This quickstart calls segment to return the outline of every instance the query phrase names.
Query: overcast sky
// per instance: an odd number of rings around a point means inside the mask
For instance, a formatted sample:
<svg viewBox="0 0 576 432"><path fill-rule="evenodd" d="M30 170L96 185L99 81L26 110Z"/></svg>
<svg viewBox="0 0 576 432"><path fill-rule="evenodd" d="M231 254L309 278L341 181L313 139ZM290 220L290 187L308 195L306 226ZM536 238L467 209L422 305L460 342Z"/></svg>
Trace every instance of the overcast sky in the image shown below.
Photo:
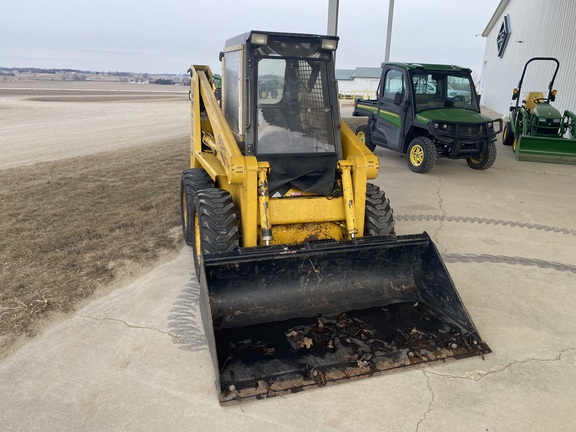
<svg viewBox="0 0 576 432"><path fill-rule="evenodd" d="M208 64L215 72L220 72L218 55L227 39L250 30L259 30L323 34L327 33L328 0L229 0L137 0L100 0L91 2L75 0L0 0L0 67L19 67L64 68L87 70L162 73L185 73L190 64ZM486 40L480 36L498 5L499 0L395 0L395 6L390 61L397 61L458 64L480 72ZM340 0L338 32L340 38L336 68L379 67L384 58L388 7L388 0Z"/></svg>

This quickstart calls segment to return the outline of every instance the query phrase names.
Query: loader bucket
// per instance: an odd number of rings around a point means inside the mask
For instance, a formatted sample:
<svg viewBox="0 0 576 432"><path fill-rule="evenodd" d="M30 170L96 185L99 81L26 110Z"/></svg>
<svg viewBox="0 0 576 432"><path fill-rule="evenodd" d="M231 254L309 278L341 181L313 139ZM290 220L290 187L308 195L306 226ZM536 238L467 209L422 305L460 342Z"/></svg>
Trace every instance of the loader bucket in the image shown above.
<svg viewBox="0 0 576 432"><path fill-rule="evenodd" d="M549 163L572 164L576 164L576 140L563 138L547 137L520 136L515 150L516 159L522 161L544 162Z"/></svg>
<svg viewBox="0 0 576 432"><path fill-rule="evenodd" d="M394 237L366 237L355 240L294 246L259 247L205 256L200 276L202 317L216 372L217 387L221 404L251 398L264 398L374 375L396 368L403 368L426 362L479 355L492 352L480 337L457 292L437 249L427 234Z"/></svg>

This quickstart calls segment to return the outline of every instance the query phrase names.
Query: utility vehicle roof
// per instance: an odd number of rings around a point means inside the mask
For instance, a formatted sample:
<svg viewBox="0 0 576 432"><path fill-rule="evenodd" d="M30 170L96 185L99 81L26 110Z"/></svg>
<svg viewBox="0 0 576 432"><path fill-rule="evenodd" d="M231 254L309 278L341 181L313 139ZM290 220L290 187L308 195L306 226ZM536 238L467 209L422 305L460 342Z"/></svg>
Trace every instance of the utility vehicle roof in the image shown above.
<svg viewBox="0 0 576 432"><path fill-rule="evenodd" d="M418 69L435 71L458 72L471 72L470 68L465 68L460 66L452 65L431 64L417 63L382 63L382 69L387 65L393 65L408 70L414 70Z"/></svg>

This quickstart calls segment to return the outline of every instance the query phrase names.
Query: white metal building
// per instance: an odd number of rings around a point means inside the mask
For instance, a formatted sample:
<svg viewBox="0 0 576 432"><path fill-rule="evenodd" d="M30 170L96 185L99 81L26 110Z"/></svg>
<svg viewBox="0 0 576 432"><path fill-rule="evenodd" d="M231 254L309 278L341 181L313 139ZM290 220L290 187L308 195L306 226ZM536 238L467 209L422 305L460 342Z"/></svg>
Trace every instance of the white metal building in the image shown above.
<svg viewBox="0 0 576 432"><path fill-rule="evenodd" d="M576 0L501 0L495 12L482 35L487 38L480 87L481 101L483 105L506 116L511 105L516 103L511 100L513 89L517 86L526 62L533 57L553 57L559 60L560 68L553 87L558 91L554 106L562 112L567 109L576 112ZM521 99L529 91L541 91L546 97L548 87L553 74L553 62L544 63L537 61L529 65L523 82Z"/></svg>
<svg viewBox="0 0 576 432"><path fill-rule="evenodd" d="M373 67L358 67L354 70L342 69L336 69L335 73L338 84L339 93L342 98L376 98L376 92L379 82L382 69Z"/></svg>

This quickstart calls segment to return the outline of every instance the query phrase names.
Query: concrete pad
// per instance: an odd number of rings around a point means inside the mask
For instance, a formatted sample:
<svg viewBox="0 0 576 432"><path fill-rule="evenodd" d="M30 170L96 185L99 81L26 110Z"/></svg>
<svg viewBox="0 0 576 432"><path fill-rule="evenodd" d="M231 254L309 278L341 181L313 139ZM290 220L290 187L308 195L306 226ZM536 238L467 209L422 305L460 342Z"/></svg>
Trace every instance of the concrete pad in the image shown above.
<svg viewBox="0 0 576 432"><path fill-rule="evenodd" d="M175 259L129 285L95 301L0 362L0 424L4 430L41 431L115 430L290 431L570 431L576 429L573 408L576 404L576 330L574 326L576 258L576 167L516 162L509 148L499 145L497 162L489 171L472 171L464 161L441 160L428 175L410 173L404 156L377 148L382 174L373 182L384 188L394 208L399 235L427 231L437 244L466 308L493 353L482 357L426 365L419 368L277 398L219 407L213 369L200 320L198 306L199 287L194 276L191 252L186 246Z"/></svg>
<svg viewBox="0 0 576 432"><path fill-rule="evenodd" d="M89 430L195 430L218 431L232 428L239 431L289 430L349 430L360 424L369 427L375 421L382 427L393 425L395 430L412 430L430 403L426 376L420 371L392 375L330 388L329 392L311 391L299 395L221 408L217 399L211 360L200 325L197 301L199 286L191 269L192 257L189 248L184 248L177 260L162 266L125 288L116 291L84 308L73 318L53 328L0 364L0 398L3 408L0 412L0 423L12 430L53 430L66 431ZM418 411L399 418L388 417L377 420L361 413L367 411L378 414L386 400L419 407Z"/></svg>

